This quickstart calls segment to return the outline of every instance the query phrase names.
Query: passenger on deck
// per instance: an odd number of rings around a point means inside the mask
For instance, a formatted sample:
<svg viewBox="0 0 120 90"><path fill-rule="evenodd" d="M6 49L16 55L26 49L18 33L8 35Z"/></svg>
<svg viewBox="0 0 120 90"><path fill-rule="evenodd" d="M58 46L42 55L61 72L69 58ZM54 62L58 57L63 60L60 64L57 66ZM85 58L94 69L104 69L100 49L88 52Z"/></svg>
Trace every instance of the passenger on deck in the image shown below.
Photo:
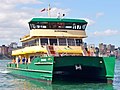
<svg viewBox="0 0 120 90"><path fill-rule="evenodd" d="M28 59L26 58L25 57L26 65L28 63Z"/></svg>
<svg viewBox="0 0 120 90"><path fill-rule="evenodd" d="M23 57L22 62L24 65L25 61L25 57Z"/></svg>
<svg viewBox="0 0 120 90"><path fill-rule="evenodd" d="M11 61L14 63L16 63L16 60L14 59Z"/></svg>
<svg viewBox="0 0 120 90"><path fill-rule="evenodd" d="M20 63L20 58L18 56L18 63Z"/></svg>

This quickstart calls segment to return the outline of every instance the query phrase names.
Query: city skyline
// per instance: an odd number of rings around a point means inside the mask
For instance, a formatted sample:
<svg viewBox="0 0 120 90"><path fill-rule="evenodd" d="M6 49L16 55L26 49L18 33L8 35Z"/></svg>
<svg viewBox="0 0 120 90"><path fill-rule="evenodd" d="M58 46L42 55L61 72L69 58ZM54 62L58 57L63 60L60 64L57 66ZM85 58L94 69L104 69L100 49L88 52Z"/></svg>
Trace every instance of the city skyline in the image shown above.
<svg viewBox="0 0 120 90"><path fill-rule="evenodd" d="M0 45L6 44L5 45L11 44L9 43L12 42L16 42L20 44L19 39L23 36L27 34L29 34L29 30L28 23L33 17L47 17L47 13L46 11L42 12L40 12L42 9L47 8L50 3L51 7L51 10L50 10L52 18L53 17L57 17L57 15L58 13L65 14L65 17L63 18L74 18L85 19L88 23L88 25L86 31L88 37L85 39L83 40L87 43L90 44L94 44L98 47L99 43L111 44L117 46L118 48L120 44L119 37L120 37L119 18L118 18L120 15L119 11L120 5L120 1L116 0L116 1L111 0L109 1L107 0L103 2L104 1L86 0L73 1L67 0L23 0L18 0L20 1L13 0L7 1L9 0L5 0L0 3L1 6L0 11L1 11L0 16L0 42L1 40Z"/></svg>

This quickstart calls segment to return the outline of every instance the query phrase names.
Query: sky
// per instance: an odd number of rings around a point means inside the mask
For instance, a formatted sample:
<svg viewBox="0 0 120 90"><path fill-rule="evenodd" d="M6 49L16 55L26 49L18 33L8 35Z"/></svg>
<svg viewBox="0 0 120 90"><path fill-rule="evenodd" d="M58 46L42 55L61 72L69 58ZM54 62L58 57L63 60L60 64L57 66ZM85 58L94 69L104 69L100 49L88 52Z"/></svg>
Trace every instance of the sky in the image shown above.
<svg viewBox="0 0 120 90"><path fill-rule="evenodd" d="M47 8L50 3L51 8L50 12L52 17L57 17L57 13L65 14L65 17L63 18L72 18L83 19L87 21L88 23L88 25L86 29L87 36L89 36L83 41L89 44L94 44L98 47L99 43L110 44L117 46L115 47L120 47L120 9L119 11L120 5L120 0L0 0L1 1L0 6L0 45L8 45L12 42L17 42L20 46L20 38L27 34L29 34L29 29L28 22L34 17L47 17L47 12L40 12L43 8Z"/></svg>

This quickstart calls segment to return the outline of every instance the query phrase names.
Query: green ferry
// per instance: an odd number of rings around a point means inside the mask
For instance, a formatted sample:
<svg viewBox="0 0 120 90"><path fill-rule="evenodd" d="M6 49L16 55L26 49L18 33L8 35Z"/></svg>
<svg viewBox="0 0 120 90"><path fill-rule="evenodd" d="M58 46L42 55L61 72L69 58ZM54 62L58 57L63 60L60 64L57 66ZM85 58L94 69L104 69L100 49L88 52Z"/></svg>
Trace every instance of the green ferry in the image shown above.
<svg viewBox="0 0 120 90"><path fill-rule="evenodd" d="M87 23L85 20L79 19L58 18L34 18L29 22L30 34L23 36L20 40L22 43L22 48L20 49L14 50L12 51L13 61L7 64L7 67L9 71L10 69L10 74L16 75L20 77L30 78L32 79L50 82L51 83L55 82L56 80L69 81L78 81L82 82L86 81L89 82L94 81L108 83L112 83L114 78L115 57L103 56L102 57L97 55L95 55L95 48L88 48L84 46L83 42L83 38L87 38L85 30L87 25Z"/></svg>

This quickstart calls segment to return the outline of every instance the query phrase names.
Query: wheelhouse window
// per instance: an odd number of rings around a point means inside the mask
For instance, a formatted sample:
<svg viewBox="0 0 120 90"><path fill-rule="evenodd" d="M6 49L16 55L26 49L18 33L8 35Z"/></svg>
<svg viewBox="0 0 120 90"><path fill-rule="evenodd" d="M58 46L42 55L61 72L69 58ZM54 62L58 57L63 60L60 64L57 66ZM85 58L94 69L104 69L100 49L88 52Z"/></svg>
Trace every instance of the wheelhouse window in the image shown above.
<svg viewBox="0 0 120 90"><path fill-rule="evenodd" d="M76 41L76 46L80 46L82 43L82 39L75 39Z"/></svg>
<svg viewBox="0 0 120 90"><path fill-rule="evenodd" d="M46 29L48 26L48 22L36 22L32 23L29 23L30 29Z"/></svg>
<svg viewBox="0 0 120 90"><path fill-rule="evenodd" d="M68 45L71 46L75 46L75 40L73 39L67 39Z"/></svg>
<svg viewBox="0 0 120 90"><path fill-rule="evenodd" d="M87 25L88 24L84 24L83 26L82 24L82 29L85 30Z"/></svg>
<svg viewBox="0 0 120 90"><path fill-rule="evenodd" d="M49 39L50 43L50 45L57 45L57 39Z"/></svg>
<svg viewBox="0 0 120 90"><path fill-rule="evenodd" d="M48 38L41 38L40 42L41 40L41 45L46 45L47 44L48 46Z"/></svg>
<svg viewBox="0 0 120 90"><path fill-rule="evenodd" d="M63 46L66 45L66 39L64 38L59 38L59 45L62 45L60 46L64 45Z"/></svg>
<svg viewBox="0 0 120 90"><path fill-rule="evenodd" d="M30 29L64 29L77 30L85 30L85 29L87 25L86 23L81 23L73 22L75 23L71 22L33 22L35 23L31 22L33 23L29 23Z"/></svg>

